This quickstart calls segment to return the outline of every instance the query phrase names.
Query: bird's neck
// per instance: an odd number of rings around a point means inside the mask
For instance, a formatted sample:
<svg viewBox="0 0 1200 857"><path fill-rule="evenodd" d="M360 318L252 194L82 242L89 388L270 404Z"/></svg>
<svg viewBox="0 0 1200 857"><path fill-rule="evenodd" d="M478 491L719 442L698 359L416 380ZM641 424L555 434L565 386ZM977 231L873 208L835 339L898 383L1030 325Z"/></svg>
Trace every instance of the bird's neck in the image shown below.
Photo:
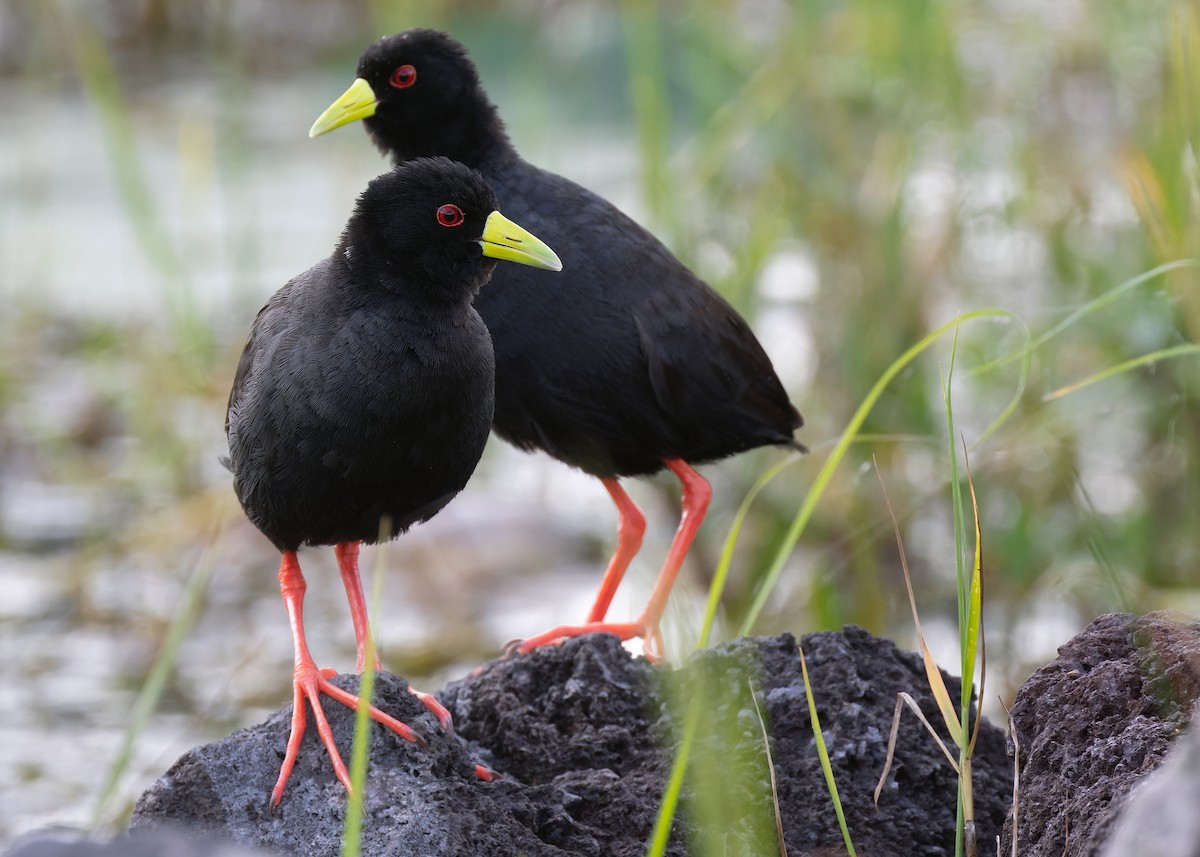
<svg viewBox="0 0 1200 857"><path fill-rule="evenodd" d="M495 107L486 97L481 96L480 100L439 123L433 123L428 127L405 128L402 143L392 147L390 153L396 164L418 157L444 156L476 169L490 164L501 163L516 157L516 153Z"/></svg>
<svg viewBox="0 0 1200 857"><path fill-rule="evenodd" d="M344 274L334 279L345 292L339 296L339 304L346 306L389 306L391 315L413 319L424 318L436 326L457 323L458 316L468 311L479 289L468 286L480 278L479 271L472 268L459 271L446 267L443 261L431 256L427 265L420 254L408 256L409 271L404 275L395 268L389 248L362 239L356 244L344 236L331 257L336 268ZM495 263L489 260L489 270Z"/></svg>

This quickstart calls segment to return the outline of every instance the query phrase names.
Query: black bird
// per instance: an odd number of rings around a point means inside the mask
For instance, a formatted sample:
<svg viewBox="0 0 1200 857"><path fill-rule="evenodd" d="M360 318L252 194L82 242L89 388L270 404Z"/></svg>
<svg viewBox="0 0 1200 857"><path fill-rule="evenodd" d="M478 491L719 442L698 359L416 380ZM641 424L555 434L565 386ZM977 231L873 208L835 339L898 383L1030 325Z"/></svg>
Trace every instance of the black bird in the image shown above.
<svg viewBox="0 0 1200 857"><path fill-rule="evenodd" d="M258 314L241 357L229 401L226 426L235 491L248 517L283 554L278 577L294 640L294 709L285 758L270 803L278 805L305 733L305 698L311 704L318 729L338 777L348 790L351 784L320 703L321 692L355 709L361 700L333 685L316 665L306 643L302 614L305 586L296 553L302 545L333 545L349 601L357 642L357 669L362 670L370 631L357 562L359 543L389 539L437 513L465 486L481 455L493 416L494 362L489 332L471 304L500 258L558 271L562 263L544 243L500 215L493 192L476 171L443 158L412 160L373 180L361 196L333 254L279 289ZM406 739L422 743L409 727L371 706L371 717ZM417 694L447 727L450 714L429 695Z"/></svg>
<svg viewBox="0 0 1200 857"><path fill-rule="evenodd" d="M360 56L355 83L312 125L311 137L361 119L378 148L397 162L435 154L448 156L478 169L495 190L502 206L552 243L561 254L567 273L558 289L547 291L540 271L501 269L475 304L492 334L496 358L495 431L521 449L540 450L601 479L619 509L619 542L585 624L560 627L523 641L521 651L591 631L610 631L624 639L643 637L650 655L661 654L660 620L672 585L712 496L708 482L690 466L771 444L803 450L792 434L803 423L753 332L733 308L647 232L610 203L569 180L529 164L518 156L463 47L444 33L417 29L379 39ZM646 520L619 483L619 477L651 475L666 466L682 481L682 518L648 605L634 623L603 623L614 592L642 540Z"/></svg>

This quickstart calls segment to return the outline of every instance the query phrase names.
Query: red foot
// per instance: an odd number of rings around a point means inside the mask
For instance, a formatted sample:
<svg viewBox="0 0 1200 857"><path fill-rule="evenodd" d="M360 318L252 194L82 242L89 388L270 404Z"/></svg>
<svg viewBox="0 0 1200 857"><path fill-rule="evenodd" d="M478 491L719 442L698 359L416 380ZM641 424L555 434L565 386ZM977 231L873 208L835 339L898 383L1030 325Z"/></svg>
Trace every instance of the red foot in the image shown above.
<svg viewBox="0 0 1200 857"><path fill-rule="evenodd" d="M409 688L409 692L416 696L437 719L442 728L449 733L454 733L453 722L451 713L432 695Z"/></svg>
<svg viewBox="0 0 1200 857"><path fill-rule="evenodd" d="M287 551L282 556L279 574L281 592L292 630L294 649L294 692L291 730L279 776L270 796L270 808L278 806L297 758L306 729L305 700L311 705L321 740L329 755L336 775L347 791L351 791L349 775L336 745L331 727L324 713L320 699L322 693L355 710L364 703L360 698L333 685L329 680L336 672L328 669L322 670L317 667L309 651L305 638L303 620L303 600L306 587L295 552ZM428 745L406 725L374 706L367 706L370 717L403 738L424 747Z"/></svg>
<svg viewBox="0 0 1200 857"><path fill-rule="evenodd" d="M497 772L481 764L475 764L475 774L478 779L485 782L490 782L502 779L502 776Z"/></svg>
<svg viewBox="0 0 1200 857"><path fill-rule="evenodd" d="M657 624L652 625L644 620L631 623L621 623L599 622L573 626L567 625L559 626L523 641L514 651L524 654L542 646L559 644L567 639L594 633L609 633L615 635L622 641L638 638L644 639L644 654L647 659L657 663L662 660L663 645L660 631Z"/></svg>
<svg viewBox="0 0 1200 857"><path fill-rule="evenodd" d="M336 776L348 792L352 791L349 774L334 740L332 729L324 713L320 700L322 692L355 711L363 704L360 698L333 685L311 661L295 667L294 688L294 706L290 735L280 773L271 794L270 805L273 809L280 803L285 787L295 764L306 729L305 700L311 705L320 738L328 753ZM406 740L427 748L427 743L409 727L372 705L368 708L370 717Z"/></svg>
<svg viewBox="0 0 1200 857"><path fill-rule="evenodd" d="M590 633L614 633L623 641L638 637L645 641L644 654L650 661L661 661L665 651L659 627L671 589L698 529L706 514L711 492L708 482L682 459L665 459L663 463L680 479L682 486L682 515L677 531L648 603L637 620L632 623L608 623L599 620L605 613L627 565L641 543L644 519L615 479L603 480L621 513L620 545L602 583L601 590L586 623L574 626L559 626L522 642L515 650L526 653L541 646L559 643L564 639Z"/></svg>

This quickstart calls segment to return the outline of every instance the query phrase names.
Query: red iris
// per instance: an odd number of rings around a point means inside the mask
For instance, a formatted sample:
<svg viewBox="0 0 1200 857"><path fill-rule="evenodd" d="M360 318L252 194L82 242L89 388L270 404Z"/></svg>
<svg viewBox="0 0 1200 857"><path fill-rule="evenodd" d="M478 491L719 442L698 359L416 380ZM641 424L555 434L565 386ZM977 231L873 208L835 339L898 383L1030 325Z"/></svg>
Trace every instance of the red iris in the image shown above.
<svg viewBox="0 0 1200 857"><path fill-rule="evenodd" d="M417 78L417 73L415 67L410 64L406 64L397 68L391 75L388 83L394 88L400 89L409 87L415 83Z"/></svg>
<svg viewBox="0 0 1200 857"><path fill-rule="evenodd" d="M461 209L457 205L451 204L446 204L437 209L437 219L440 225L447 227L456 227L462 224L464 220L464 215Z"/></svg>

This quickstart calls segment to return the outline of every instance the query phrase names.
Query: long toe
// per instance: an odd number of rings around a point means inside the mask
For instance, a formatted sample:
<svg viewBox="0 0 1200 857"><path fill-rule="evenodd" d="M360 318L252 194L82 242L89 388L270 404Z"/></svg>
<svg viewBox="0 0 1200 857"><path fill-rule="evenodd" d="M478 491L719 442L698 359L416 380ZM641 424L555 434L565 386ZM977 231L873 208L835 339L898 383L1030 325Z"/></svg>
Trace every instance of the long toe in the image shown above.
<svg viewBox="0 0 1200 857"><path fill-rule="evenodd" d="M595 622L578 625L562 625L525 640L517 647L516 651L523 654L543 646L558 644L568 639L594 633L606 633L615 634L622 641L638 638L646 639L652 629L644 623L626 623Z"/></svg>
<svg viewBox="0 0 1200 857"><path fill-rule="evenodd" d="M323 709L321 698L323 694L355 711L364 703L361 698L342 689L331 683L326 676L327 671L320 670L314 665L302 665L296 668L294 682L294 709L288 743L279 777L271 795L271 808L279 804L296 760L306 729L304 708L305 702L311 707L321 741L329 756L335 774L349 794L352 790L349 773L334 739L333 731ZM406 724L394 718L371 704L368 708L369 716L402 738L427 749L428 744Z"/></svg>
<svg viewBox="0 0 1200 857"><path fill-rule="evenodd" d="M352 791L349 775L333 737L333 733L320 701L320 694L324 686L333 687L314 664L300 664L295 668L294 681L294 706L290 733L284 760L277 782L272 792L270 805L274 807L279 804L297 757L306 730L305 701L311 706L320 738L328 753L336 776L348 792Z"/></svg>
<svg viewBox="0 0 1200 857"><path fill-rule="evenodd" d="M416 733L412 728L373 705L368 705L368 714L371 719L383 725L398 736L423 748L428 750L428 743ZM323 678L320 683L320 691L340 702L356 712L363 703L361 698L342 689Z"/></svg>
<svg viewBox="0 0 1200 857"><path fill-rule="evenodd" d="M454 729L452 716L449 710L444 706L431 694L415 690L410 687L409 692L419 699L422 703L437 719L442 728L449 733L453 733Z"/></svg>

